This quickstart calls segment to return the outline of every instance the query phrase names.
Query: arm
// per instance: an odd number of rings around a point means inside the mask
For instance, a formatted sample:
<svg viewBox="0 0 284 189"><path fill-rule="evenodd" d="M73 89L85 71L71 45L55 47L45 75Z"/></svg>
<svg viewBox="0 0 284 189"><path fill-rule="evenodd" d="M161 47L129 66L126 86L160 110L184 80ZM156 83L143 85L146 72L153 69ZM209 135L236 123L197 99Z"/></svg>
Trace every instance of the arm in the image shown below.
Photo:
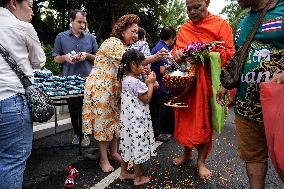
<svg viewBox="0 0 284 189"><path fill-rule="evenodd" d="M80 61L88 60L89 62L93 62L94 61L96 56L94 54L86 53L87 52L82 52L82 54L79 60Z"/></svg>
<svg viewBox="0 0 284 189"><path fill-rule="evenodd" d="M26 42L29 54L29 59L31 63L34 68L43 66L46 60L46 57L44 52L42 48L36 32L31 24L27 23L26 34Z"/></svg>
<svg viewBox="0 0 284 189"><path fill-rule="evenodd" d="M218 104L223 105L225 105L225 96L227 93L227 89L226 89L222 86L221 85L216 95L216 99Z"/></svg>
<svg viewBox="0 0 284 189"><path fill-rule="evenodd" d="M157 54L155 54L153 55L147 56L145 60L143 61L142 65L145 66L152 63L153 62L157 61L158 59L159 61L159 58Z"/></svg>
<svg viewBox="0 0 284 189"><path fill-rule="evenodd" d="M148 104L149 104L152 97L154 85L153 83L149 83L148 86L148 91L142 95L141 95L138 97L143 103Z"/></svg>
<svg viewBox="0 0 284 189"><path fill-rule="evenodd" d="M146 83L148 87L148 91L145 93L137 97L143 102L143 103L148 104L150 101L152 97L153 91L153 89L155 85L156 80L156 76L154 72L151 72L148 76L148 77L145 82Z"/></svg>
<svg viewBox="0 0 284 189"><path fill-rule="evenodd" d="M70 55L71 54L62 55L63 52L61 43L61 39L60 35L61 34L57 35L55 41L52 55L54 58L54 60L55 62L60 64L64 62L68 62L68 63L72 64L72 59Z"/></svg>
<svg viewBox="0 0 284 189"><path fill-rule="evenodd" d="M98 45L96 39L93 35L91 35L92 43L92 52L90 53L82 52L82 56L80 57L80 61L88 60L89 62L93 63L95 59L96 56L95 55L98 50Z"/></svg>
<svg viewBox="0 0 284 189"><path fill-rule="evenodd" d="M69 54L65 54L67 55L58 55L54 57L54 60L55 62L60 64L64 62L68 62L68 63L72 64L72 60Z"/></svg>
<svg viewBox="0 0 284 189"><path fill-rule="evenodd" d="M143 61L143 65L145 66L152 63L162 59L169 54L167 53L169 52L162 50L159 51L152 55L145 57L147 58Z"/></svg>

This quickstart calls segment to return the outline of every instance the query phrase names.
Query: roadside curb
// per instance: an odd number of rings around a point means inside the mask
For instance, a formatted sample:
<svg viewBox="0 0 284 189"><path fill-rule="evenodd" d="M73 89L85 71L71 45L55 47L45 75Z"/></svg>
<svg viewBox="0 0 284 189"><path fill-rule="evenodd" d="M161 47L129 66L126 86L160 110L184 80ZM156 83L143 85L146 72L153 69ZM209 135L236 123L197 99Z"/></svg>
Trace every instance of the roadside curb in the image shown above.
<svg viewBox="0 0 284 189"><path fill-rule="evenodd" d="M69 118L61 120L58 121L58 126L55 132L55 122L49 122L41 124L34 126L33 127L33 139L35 140L52 135L58 133L71 129L72 129L71 119Z"/></svg>

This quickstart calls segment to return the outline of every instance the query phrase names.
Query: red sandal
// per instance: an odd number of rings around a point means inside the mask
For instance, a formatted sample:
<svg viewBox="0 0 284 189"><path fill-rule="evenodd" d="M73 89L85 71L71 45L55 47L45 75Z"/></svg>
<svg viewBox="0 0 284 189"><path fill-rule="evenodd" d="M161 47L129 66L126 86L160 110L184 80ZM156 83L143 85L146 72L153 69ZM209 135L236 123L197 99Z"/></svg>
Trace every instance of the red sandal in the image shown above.
<svg viewBox="0 0 284 189"><path fill-rule="evenodd" d="M75 177L79 176L79 171L75 168L71 166L68 166L67 169L66 169L69 174L69 175L73 175Z"/></svg>
<svg viewBox="0 0 284 189"><path fill-rule="evenodd" d="M73 188L75 185L74 176L72 175L68 175L66 181L65 179L64 187L67 188Z"/></svg>

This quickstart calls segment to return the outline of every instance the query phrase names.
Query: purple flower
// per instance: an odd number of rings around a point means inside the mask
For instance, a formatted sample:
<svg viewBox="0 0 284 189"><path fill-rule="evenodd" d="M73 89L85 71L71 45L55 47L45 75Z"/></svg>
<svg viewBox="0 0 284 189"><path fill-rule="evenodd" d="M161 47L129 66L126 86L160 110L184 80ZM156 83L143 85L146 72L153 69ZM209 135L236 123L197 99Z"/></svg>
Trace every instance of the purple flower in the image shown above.
<svg viewBox="0 0 284 189"><path fill-rule="evenodd" d="M187 55L189 55L193 53L197 53L208 49L208 45L210 45L206 42L193 42L187 46L184 50L184 53Z"/></svg>

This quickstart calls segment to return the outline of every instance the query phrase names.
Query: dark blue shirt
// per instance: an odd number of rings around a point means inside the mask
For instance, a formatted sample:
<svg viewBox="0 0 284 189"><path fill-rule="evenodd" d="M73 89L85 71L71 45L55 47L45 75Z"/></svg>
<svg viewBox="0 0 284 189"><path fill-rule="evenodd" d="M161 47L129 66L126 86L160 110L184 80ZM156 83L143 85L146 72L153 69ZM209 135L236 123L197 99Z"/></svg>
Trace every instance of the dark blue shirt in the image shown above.
<svg viewBox="0 0 284 189"><path fill-rule="evenodd" d="M165 66L166 62L166 60L164 59L162 59L152 63L151 66L151 70L155 72L156 76L156 79L159 84L159 88L155 90L154 89L154 94L160 94L162 92L168 94L168 92L165 88L163 84L162 79L163 75L161 75L160 70L160 66ZM169 51L170 53L170 48L164 41L160 40L152 50L151 53L153 55L155 54L163 48Z"/></svg>
<svg viewBox="0 0 284 189"><path fill-rule="evenodd" d="M85 52L90 54L94 54L96 53L98 49L98 45L96 41L96 39L92 34L85 32L81 33L81 34L78 38L70 31L72 30L67 30L67 31L59 33L56 38L53 50L53 54L52 54L54 57L58 55L64 55L70 53L74 50L76 53L81 52ZM63 75L65 76L78 75L83 77L87 77L91 71L93 64L87 60L83 61L77 62L74 64L70 64L66 62L63 62Z"/></svg>

